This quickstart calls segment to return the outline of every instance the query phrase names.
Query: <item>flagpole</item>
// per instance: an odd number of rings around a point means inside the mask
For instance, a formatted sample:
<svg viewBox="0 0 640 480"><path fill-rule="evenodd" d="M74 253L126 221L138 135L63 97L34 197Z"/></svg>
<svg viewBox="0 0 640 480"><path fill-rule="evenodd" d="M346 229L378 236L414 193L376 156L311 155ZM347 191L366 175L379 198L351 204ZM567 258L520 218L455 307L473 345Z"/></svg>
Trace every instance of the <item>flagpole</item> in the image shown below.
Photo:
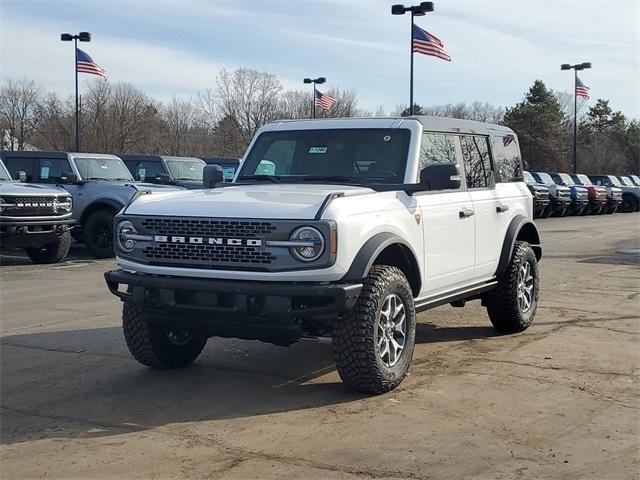
<svg viewBox="0 0 640 480"><path fill-rule="evenodd" d="M316 92L316 84L314 80L313 85L312 105L312 119L315 119L316 117L316 108L315 104Z"/></svg>
<svg viewBox="0 0 640 480"><path fill-rule="evenodd" d="M413 34L414 16L414 12L415 11L411 10L411 17L410 40L410 99L409 114L413 116L414 112L413 85L414 73L414 68L413 45Z"/></svg>
<svg viewBox="0 0 640 480"><path fill-rule="evenodd" d="M78 50L77 45L78 37L74 38L75 56L75 65L74 63L75 71L75 151L80 153L79 123L79 113L78 90Z"/></svg>
<svg viewBox="0 0 640 480"><path fill-rule="evenodd" d="M573 150L573 173L577 175L577 69L574 69L574 127Z"/></svg>

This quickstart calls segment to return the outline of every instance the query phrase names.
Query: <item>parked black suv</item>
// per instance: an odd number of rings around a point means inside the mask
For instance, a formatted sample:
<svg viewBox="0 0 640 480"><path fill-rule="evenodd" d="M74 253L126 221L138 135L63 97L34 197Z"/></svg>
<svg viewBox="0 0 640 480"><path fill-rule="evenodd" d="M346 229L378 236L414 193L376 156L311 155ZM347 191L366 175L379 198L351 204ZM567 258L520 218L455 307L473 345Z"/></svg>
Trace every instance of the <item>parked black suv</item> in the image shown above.
<svg viewBox="0 0 640 480"><path fill-rule="evenodd" d="M36 263L55 263L60 261L67 255L70 245L70 229L74 222L72 218L72 198L65 190L52 186L35 185L12 181L10 176L4 165L0 161L0 245L4 248L21 248Z"/></svg>
<svg viewBox="0 0 640 480"><path fill-rule="evenodd" d="M198 158L156 155L122 154L118 156L122 159L136 181L147 182L156 184L175 185L183 187L187 189L198 189L203 188L203 170L206 162Z"/></svg>

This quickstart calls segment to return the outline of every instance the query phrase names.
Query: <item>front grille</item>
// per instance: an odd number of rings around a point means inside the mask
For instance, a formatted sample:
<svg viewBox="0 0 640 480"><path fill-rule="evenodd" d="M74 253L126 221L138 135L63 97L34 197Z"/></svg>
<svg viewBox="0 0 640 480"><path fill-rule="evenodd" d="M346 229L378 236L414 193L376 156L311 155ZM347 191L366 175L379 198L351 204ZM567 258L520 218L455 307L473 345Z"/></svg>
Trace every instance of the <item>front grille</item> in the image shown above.
<svg viewBox="0 0 640 480"><path fill-rule="evenodd" d="M58 215L63 212L58 212L58 199L53 197L4 197L6 203L16 205L5 207L2 213L7 216L21 217L24 216L37 216Z"/></svg>
<svg viewBox="0 0 640 480"><path fill-rule="evenodd" d="M535 195L536 197L537 198L541 200L547 200L549 197L549 193L548 191L538 190Z"/></svg>
<svg viewBox="0 0 640 480"><path fill-rule="evenodd" d="M275 258L270 251L260 250L260 247L238 246L215 246L196 244L158 244L155 246L151 246L144 248L143 253L152 263L169 260L175 262L187 264L193 262L197 262L200 268L212 268L221 264L227 264L231 265L244 264L260 265L271 264Z"/></svg>
<svg viewBox="0 0 640 480"><path fill-rule="evenodd" d="M244 238L254 238L268 235L275 231L277 227L270 222L259 221L188 219L174 219L156 218L143 220L142 225L146 231L151 231L168 235L202 236Z"/></svg>

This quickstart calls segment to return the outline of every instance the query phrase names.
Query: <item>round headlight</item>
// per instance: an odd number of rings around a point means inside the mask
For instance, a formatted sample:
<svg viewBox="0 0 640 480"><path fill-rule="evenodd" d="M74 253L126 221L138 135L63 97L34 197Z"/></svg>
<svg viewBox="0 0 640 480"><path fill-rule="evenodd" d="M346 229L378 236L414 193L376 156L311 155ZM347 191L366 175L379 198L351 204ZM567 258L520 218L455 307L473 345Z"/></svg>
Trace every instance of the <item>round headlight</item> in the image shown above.
<svg viewBox="0 0 640 480"><path fill-rule="evenodd" d="M297 229L293 232L290 238L291 241L300 243L300 245L290 247L290 249L294 257L298 260L304 262L314 261L320 257L324 251L325 243L322 233L315 228L306 226Z"/></svg>
<svg viewBox="0 0 640 480"><path fill-rule="evenodd" d="M116 228L116 238L118 246L122 251L127 252L131 252L135 246L136 240L127 237L130 235L134 235L138 233L134 226L132 222L127 220L122 220L124 221L119 222Z"/></svg>
<svg viewBox="0 0 640 480"><path fill-rule="evenodd" d="M56 209L61 212L66 213L71 212L72 210L72 197L63 197L58 200L57 207Z"/></svg>

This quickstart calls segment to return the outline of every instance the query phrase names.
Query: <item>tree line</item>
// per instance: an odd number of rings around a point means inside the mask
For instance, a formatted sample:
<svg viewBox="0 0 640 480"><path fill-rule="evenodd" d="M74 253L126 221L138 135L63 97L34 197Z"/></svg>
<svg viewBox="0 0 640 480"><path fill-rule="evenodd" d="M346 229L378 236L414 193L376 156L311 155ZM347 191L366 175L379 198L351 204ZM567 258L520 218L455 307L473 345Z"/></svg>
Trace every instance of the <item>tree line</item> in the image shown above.
<svg viewBox="0 0 640 480"><path fill-rule="evenodd" d="M111 83L102 79L89 81L81 96L81 151L101 153L147 153L183 156L207 156L240 157L256 131L264 124L279 119L310 118L313 105L310 91L286 90L276 75L245 68L223 70L214 78L213 87L187 98L174 97L163 104L129 83ZM537 79L521 101L507 109L480 102L425 106L414 105L414 113L476 120L507 125L518 134L525 168L532 170L568 171L572 162L573 96L565 92L554 92ZM31 146L44 150L71 150L75 148L74 131L74 97L63 98L54 92L46 91L28 79L7 79L0 88L0 149L22 150ZM621 173L638 172L640 165L640 124L611 109L606 99L599 99L585 112L579 111L579 170L588 173ZM389 113L380 108L373 112L359 107L356 90L335 88L326 92L337 99L329 111L317 109L318 118L408 116L407 105L399 105Z"/></svg>

